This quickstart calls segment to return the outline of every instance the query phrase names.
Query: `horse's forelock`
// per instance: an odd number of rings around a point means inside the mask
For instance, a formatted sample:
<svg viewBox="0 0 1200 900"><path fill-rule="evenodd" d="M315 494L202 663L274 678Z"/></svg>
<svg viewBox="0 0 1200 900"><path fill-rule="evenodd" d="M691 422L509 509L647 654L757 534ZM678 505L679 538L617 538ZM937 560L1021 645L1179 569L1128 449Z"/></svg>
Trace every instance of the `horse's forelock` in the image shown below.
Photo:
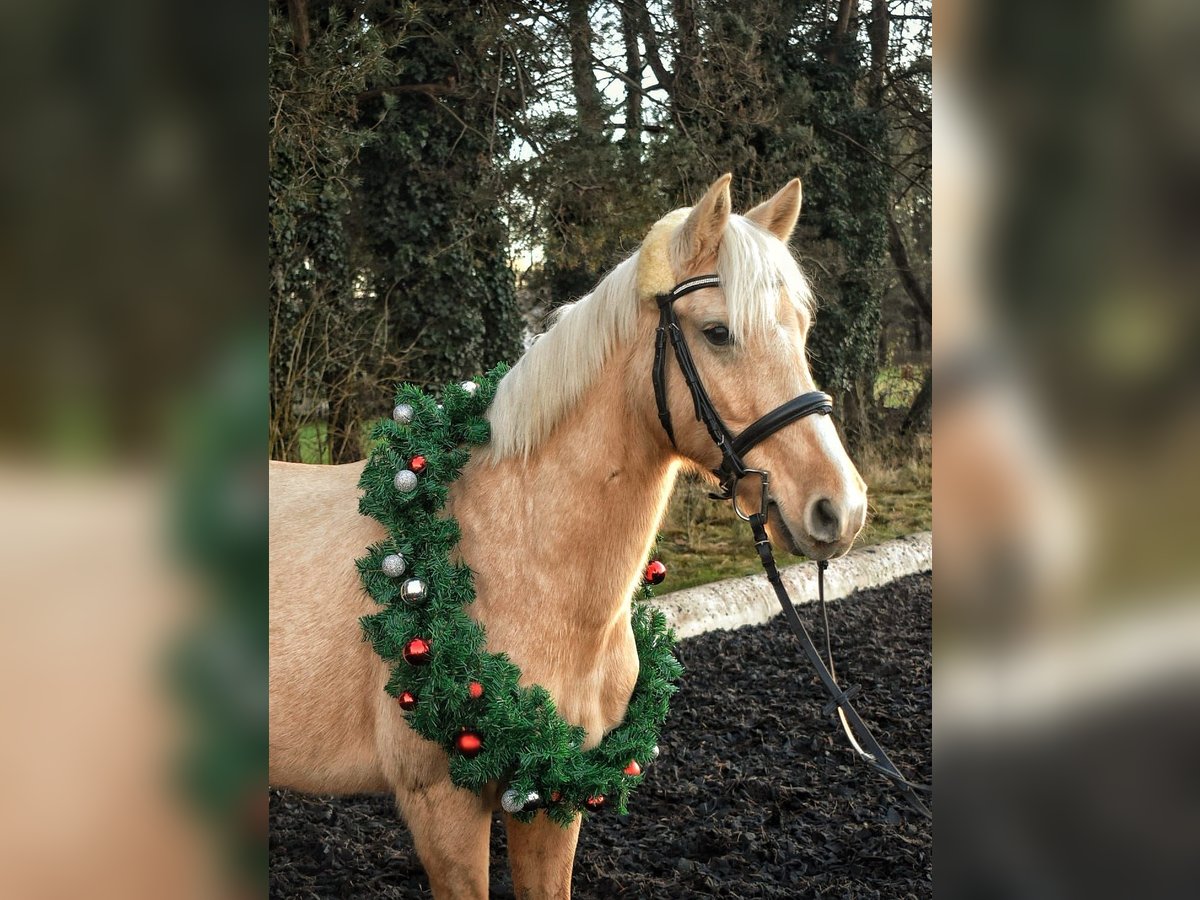
<svg viewBox="0 0 1200 900"><path fill-rule="evenodd" d="M807 281L786 245L776 237L743 217L731 216L718 252L717 268L728 305L730 331L736 336L762 335L770 332L777 322L779 294L781 288L790 302L807 318L812 319L813 296Z"/></svg>

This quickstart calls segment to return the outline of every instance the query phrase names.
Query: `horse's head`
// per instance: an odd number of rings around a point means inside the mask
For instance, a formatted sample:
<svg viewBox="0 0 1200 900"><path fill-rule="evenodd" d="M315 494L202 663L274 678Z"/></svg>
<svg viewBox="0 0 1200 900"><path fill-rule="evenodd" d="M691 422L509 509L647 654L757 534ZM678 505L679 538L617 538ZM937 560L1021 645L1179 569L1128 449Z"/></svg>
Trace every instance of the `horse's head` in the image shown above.
<svg viewBox="0 0 1200 900"><path fill-rule="evenodd" d="M787 400L815 389L804 348L813 317L808 286L786 246L800 211L801 187L798 178L744 216L731 214L728 174L717 180L694 208L673 213L658 224L643 245L638 277L644 295L654 295L685 279L716 272L721 285L696 291L676 299L674 307L704 388L733 436ZM774 541L796 553L824 559L845 553L866 521L866 486L843 447L829 415L808 415L774 433L745 453L746 465L770 471L769 532ZM678 453L707 472L720 464L723 457L703 424L696 420L692 400L675 358L666 364L667 397ZM738 487L738 500L744 509L756 510L760 503L758 479L746 478Z"/></svg>

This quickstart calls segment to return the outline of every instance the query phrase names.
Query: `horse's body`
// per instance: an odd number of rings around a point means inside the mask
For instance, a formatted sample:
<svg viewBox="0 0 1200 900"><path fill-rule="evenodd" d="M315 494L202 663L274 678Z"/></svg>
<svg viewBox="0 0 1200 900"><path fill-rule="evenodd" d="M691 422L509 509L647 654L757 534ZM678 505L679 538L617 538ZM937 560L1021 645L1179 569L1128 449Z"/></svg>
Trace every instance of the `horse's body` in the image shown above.
<svg viewBox="0 0 1200 900"><path fill-rule="evenodd" d="M628 603L682 462L711 466L713 449L691 421L690 403L680 384L671 381L678 450L672 447L657 419L650 377L656 309L636 297L637 258L627 261L541 340L503 382L491 411L493 445L475 454L451 490L447 511L461 526L460 554L475 573L476 600L469 612L485 625L489 650L506 652L521 667L524 683L546 686L563 718L586 728L588 748L621 721L638 673ZM444 750L409 730L395 701L382 690L389 670L362 636L358 619L376 608L362 589L353 561L385 534L381 525L357 513L357 481L364 465L323 466L271 463L271 783L319 793L394 791L437 897L486 897L490 821L498 799L494 788L480 796L451 786ZM777 479L772 529L788 546L827 556L846 550L862 523L865 498L862 485L826 421L776 434L756 454L799 471ZM541 815L530 825L507 819L514 883L521 897L567 897L579 821L564 829ZM801 349L799 367L793 354L767 354L738 373L705 359L713 398L735 429L810 381ZM729 220L727 177L718 182L677 231L670 250L672 275L681 277L718 263L718 247ZM753 226L787 237L800 203L796 181L793 210L788 188L749 215ZM776 328L802 347L806 309L780 300ZM721 310L720 291L703 291L689 309L707 322ZM815 507L821 497L837 508L837 528Z"/></svg>

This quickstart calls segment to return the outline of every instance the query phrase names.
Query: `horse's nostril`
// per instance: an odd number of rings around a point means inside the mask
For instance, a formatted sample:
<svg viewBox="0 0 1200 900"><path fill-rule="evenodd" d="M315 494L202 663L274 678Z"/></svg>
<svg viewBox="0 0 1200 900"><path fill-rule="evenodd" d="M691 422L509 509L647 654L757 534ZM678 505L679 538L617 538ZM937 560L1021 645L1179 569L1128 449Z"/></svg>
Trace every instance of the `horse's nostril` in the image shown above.
<svg viewBox="0 0 1200 900"><path fill-rule="evenodd" d="M840 524L837 509L829 499L821 498L813 507L811 516L813 536L821 540L830 541L835 540L840 533Z"/></svg>

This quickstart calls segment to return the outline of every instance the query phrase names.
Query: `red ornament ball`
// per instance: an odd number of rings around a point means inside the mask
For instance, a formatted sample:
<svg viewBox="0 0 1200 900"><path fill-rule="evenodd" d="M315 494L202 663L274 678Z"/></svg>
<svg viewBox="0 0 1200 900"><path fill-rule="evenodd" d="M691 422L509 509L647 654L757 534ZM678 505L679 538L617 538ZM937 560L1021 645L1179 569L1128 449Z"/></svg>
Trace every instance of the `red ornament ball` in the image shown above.
<svg viewBox="0 0 1200 900"><path fill-rule="evenodd" d="M398 702L403 711L411 711L416 707L417 703L416 697L410 691L403 691L398 698Z"/></svg>
<svg viewBox="0 0 1200 900"><path fill-rule="evenodd" d="M456 748L462 755L468 758L473 758L479 754L483 748L482 738L476 733L465 729L456 739Z"/></svg>
<svg viewBox="0 0 1200 900"><path fill-rule="evenodd" d="M477 681L471 681L468 686L468 694L473 699L478 699L482 697L484 692L484 689L481 683Z"/></svg>
<svg viewBox="0 0 1200 900"><path fill-rule="evenodd" d="M644 575L644 580L648 583L654 585L661 584L665 579L667 570L664 564L658 560L653 560L646 567Z"/></svg>
<svg viewBox="0 0 1200 900"><path fill-rule="evenodd" d="M636 760L630 760L630 761L623 771L625 775L632 777L640 776L642 774L642 770L639 764Z"/></svg>
<svg viewBox="0 0 1200 900"><path fill-rule="evenodd" d="M584 803L589 809L594 811L602 808L605 802L605 795L596 795L587 798Z"/></svg>
<svg viewBox="0 0 1200 900"><path fill-rule="evenodd" d="M421 638L414 638L407 643L403 649L403 658L411 665L423 665L429 662L431 654L431 646L428 640Z"/></svg>
<svg viewBox="0 0 1200 900"><path fill-rule="evenodd" d="M412 458L409 464L409 468L415 473L419 475L426 469L426 460L424 456L418 455Z"/></svg>

